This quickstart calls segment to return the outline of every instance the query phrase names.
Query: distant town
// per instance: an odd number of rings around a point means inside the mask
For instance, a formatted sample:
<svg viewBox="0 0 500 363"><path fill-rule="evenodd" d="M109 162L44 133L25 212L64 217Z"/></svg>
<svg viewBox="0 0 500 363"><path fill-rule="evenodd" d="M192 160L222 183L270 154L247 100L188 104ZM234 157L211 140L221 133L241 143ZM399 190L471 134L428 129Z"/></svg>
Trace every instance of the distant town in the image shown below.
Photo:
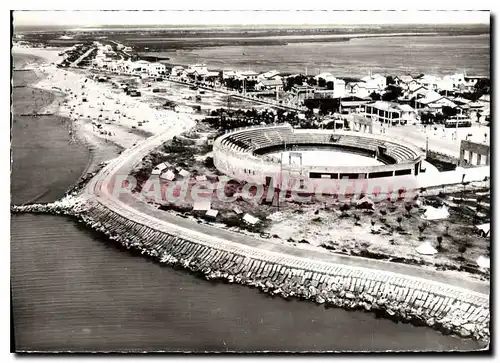
<svg viewBox="0 0 500 363"><path fill-rule="evenodd" d="M174 65L159 61L150 61L142 59L134 53L132 48L111 40L105 44L96 41L91 44L76 44L64 52L64 60L60 62L59 67L83 67L114 74L135 76L153 81L166 79L230 93L300 112L302 117L315 117L363 112L374 120L394 125L412 123L432 124L437 123L452 127L466 127L476 122L488 125L490 121L490 81L489 77L469 75L464 71L442 77L423 74L382 75L378 74L368 74L360 79L339 77L327 71L312 75L305 69L303 74L287 74L274 69L260 74L251 70L211 69L204 64L182 65ZM151 85L154 93L162 90ZM132 91L132 95L141 95Z"/></svg>

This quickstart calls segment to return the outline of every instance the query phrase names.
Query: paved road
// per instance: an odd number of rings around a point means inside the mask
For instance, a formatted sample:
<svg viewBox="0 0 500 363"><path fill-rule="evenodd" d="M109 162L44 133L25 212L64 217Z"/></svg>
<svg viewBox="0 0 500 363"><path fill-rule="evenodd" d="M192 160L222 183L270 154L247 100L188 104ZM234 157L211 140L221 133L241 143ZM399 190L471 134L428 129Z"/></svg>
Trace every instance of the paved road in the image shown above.
<svg viewBox="0 0 500 363"><path fill-rule="evenodd" d="M280 104L276 102L267 101L262 99L250 97L243 95L236 91L231 91L221 88L213 88L205 86L198 86L199 88L208 90L214 92L230 95L233 97L262 104L266 104L272 107L280 108L288 111L290 110L298 112L303 112L308 109L305 107L294 107L283 104ZM180 81L176 79L166 78L165 81L174 83L182 85L187 87L193 85L188 83ZM250 93L254 95L254 92Z"/></svg>
<svg viewBox="0 0 500 363"><path fill-rule="evenodd" d="M88 56L89 56L91 52L96 48L94 47L92 47L85 52L85 53L72 63L71 64L72 67L77 67L78 64L82 61Z"/></svg>
<svg viewBox="0 0 500 363"><path fill-rule="evenodd" d="M123 152L120 156L105 167L85 190L88 195L97 199L102 203L121 215L150 226L154 226L204 244L235 251L242 249L250 254L257 253L261 256L266 255L274 256L272 260L290 258L308 261L309 266L329 264L337 264L372 270L380 270L386 273L396 273L427 280L440 284L452 285L457 289L473 291L477 293L488 295L490 287L488 283L457 277L438 271L425 269L408 265L394 263L364 258L338 255L331 252L288 246L272 240L256 238L204 224L200 224L187 219L166 213L156 209L129 193L120 193L118 197L114 196L111 192L112 183L101 183L96 180L109 180L112 176L123 175L129 175L131 169L149 152L164 142L168 136L166 133L151 137Z"/></svg>

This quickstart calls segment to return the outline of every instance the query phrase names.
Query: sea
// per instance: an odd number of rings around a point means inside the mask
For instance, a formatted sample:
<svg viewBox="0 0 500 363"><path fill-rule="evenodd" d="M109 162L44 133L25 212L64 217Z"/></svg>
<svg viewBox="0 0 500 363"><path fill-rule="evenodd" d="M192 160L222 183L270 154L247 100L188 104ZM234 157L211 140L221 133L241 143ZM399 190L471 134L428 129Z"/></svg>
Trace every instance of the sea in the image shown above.
<svg viewBox="0 0 500 363"><path fill-rule="evenodd" d="M324 72L330 72L337 77L363 77L370 74L397 75L408 74L417 75L421 73L439 76L450 75L458 72L470 75L490 76L490 34L480 35L451 35L403 36L353 38L346 41L322 42L308 42L304 37L304 42L290 43L283 45L230 45L189 49L164 50L160 52L140 53L146 55L155 55L169 58L168 63L186 65L204 63L211 69L252 70L258 72L273 70L291 74L300 73L314 75ZM194 39L188 39L186 44Z"/></svg>
<svg viewBox="0 0 500 363"><path fill-rule="evenodd" d="M310 302L272 297L253 288L215 281L207 281L186 271L158 264L137 253L121 249L102 235L83 227L71 218L49 215L11 215L11 292L13 337L16 351L42 351L105 352L114 351L251 352L343 351L472 350L482 347L480 343L442 334L427 327L418 327L378 318L372 313L323 307ZM46 202L58 199L86 168L90 152L82 145L70 143L66 128L60 118L42 117L24 117L14 115L12 153L12 202L21 204L31 200ZM28 72L13 72L13 78L29 77ZM14 106L21 96L14 91Z"/></svg>

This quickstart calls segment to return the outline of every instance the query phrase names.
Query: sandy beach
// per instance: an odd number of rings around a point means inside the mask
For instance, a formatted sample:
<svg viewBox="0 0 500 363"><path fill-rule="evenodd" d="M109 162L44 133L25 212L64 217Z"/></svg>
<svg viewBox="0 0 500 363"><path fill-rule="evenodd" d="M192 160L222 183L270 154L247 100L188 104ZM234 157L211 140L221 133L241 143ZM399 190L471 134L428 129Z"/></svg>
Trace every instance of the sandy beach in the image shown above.
<svg viewBox="0 0 500 363"><path fill-rule="evenodd" d="M89 138L88 134L94 134L104 141L110 141L124 148L129 147L148 136L169 130L174 135L192 127L200 116L187 112L178 112L162 109L156 109L142 99L138 99L128 96L121 90L112 88L111 83L101 82L91 79L89 71L72 70L57 68L55 64L60 60L59 52L61 48L46 49L18 47L13 47L13 54L20 54L32 56L36 59L43 59L43 62L27 62L23 66L31 69L38 74L39 81L35 83L34 87L63 95L66 99L60 99L48 105L41 110L42 113L55 113L61 116L70 118L73 122L70 132L77 133L79 137Z"/></svg>

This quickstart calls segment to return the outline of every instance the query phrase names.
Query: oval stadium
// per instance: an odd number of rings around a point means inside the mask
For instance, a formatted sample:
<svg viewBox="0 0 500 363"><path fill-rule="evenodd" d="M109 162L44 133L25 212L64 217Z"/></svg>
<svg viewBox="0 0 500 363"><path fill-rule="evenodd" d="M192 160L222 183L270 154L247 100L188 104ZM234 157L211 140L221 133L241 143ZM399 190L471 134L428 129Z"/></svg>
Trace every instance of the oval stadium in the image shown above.
<svg viewBox="0 0 500 363"><path fill-rule="evenodd" d="M348 194L353 192L379 194L391 193L401 188L411 190L417 187L416 177L420 172L425 153L417 147L385 136L362 132L313 129L294 129L290 124L282 124L252 127L232 130L217 138L214 142L213 149L214 165L222 173L237 180L295 191L329 194ZM352 191L341 189L346 180Z"/></svg>

